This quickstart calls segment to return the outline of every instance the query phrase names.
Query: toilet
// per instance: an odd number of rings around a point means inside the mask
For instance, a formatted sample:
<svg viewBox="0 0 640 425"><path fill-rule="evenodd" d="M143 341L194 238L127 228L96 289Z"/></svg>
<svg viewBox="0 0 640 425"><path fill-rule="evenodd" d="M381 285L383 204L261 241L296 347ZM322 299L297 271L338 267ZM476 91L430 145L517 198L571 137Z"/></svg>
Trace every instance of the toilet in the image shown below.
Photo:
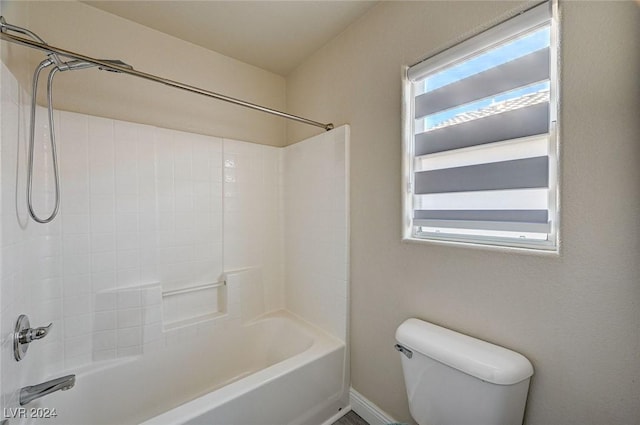
<svg viewBox="0 0 640 425"><path fill-rule="evenodd" d="M528 359L516 352L412 317L402 323L396 331L396 348L400 354L411 416L420 425L522 425L530 378L534 370Z"/></svg>

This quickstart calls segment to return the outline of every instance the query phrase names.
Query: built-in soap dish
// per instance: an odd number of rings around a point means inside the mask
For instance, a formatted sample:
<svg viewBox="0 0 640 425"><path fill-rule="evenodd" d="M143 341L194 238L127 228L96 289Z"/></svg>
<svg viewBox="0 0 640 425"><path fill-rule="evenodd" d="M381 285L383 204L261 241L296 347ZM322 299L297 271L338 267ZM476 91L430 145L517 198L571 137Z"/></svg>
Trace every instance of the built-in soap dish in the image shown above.
<svg viewBox="0 0 640 425"><path fill-rule="evenodd" d="M226 281L222 280L217 282L196 285L164 291L162 295L163 313L163 326L165 330L168 330L199 323L203 321L214 319L223 315L226 313Z"/></svg>

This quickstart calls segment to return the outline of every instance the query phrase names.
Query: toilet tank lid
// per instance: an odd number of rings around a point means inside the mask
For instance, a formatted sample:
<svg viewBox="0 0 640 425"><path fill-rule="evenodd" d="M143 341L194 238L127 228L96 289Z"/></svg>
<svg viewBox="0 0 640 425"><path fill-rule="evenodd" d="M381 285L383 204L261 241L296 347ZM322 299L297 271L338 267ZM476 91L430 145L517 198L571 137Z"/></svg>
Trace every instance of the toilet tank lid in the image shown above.
<svg viewBox="0 0 640 425"><path fill-rule="evenodd" d="M505 348L411 317L401 324L396 331L396 339L398 343L444 364L485 381L501 385L511 385L522 381L533 375L533 367L527 358L520 354Z"/></svg>

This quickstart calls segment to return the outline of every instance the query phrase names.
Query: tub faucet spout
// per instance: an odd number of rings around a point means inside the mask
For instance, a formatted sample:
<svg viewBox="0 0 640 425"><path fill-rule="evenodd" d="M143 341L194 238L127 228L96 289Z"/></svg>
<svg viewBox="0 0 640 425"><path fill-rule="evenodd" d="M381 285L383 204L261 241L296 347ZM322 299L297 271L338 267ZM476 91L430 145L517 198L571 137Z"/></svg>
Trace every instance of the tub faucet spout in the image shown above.
<svg viewBox="0 0 640 425"><path fill-rule="evenodd" d="M19 398L20 405L25 405L34 400L59 390L67 390L72 388L75 384L75 375L68 375L32 386L23 387L20 391L20 400Z"/></svg>

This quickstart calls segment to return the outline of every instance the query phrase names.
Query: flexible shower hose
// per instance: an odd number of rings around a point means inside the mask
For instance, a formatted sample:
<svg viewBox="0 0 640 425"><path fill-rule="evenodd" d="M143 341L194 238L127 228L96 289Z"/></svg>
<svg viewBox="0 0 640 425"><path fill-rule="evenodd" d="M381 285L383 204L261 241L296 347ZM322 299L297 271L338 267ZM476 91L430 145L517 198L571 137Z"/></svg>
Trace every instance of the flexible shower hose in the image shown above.
<svg viewBox="0 0 640 425"><path fill-rule="evenodd" d="M31 105L31 113L28 154L27 181L27 204L29 213L33 220L39 223L45 224L51 222L56 216L58 212L60 203L60 184L55 137L52 100L52 88L53 78L55 74L59 69L55 67L49 72L47 87L47 104L50 136L50 140L52 161L55 184L55 200L54 209L48 217L44 218L40 218L33 209L32 195L35 140L36 102L38 82L41 71L54 63L49 59L44 59L36 69L33 77Z"/></svg>

